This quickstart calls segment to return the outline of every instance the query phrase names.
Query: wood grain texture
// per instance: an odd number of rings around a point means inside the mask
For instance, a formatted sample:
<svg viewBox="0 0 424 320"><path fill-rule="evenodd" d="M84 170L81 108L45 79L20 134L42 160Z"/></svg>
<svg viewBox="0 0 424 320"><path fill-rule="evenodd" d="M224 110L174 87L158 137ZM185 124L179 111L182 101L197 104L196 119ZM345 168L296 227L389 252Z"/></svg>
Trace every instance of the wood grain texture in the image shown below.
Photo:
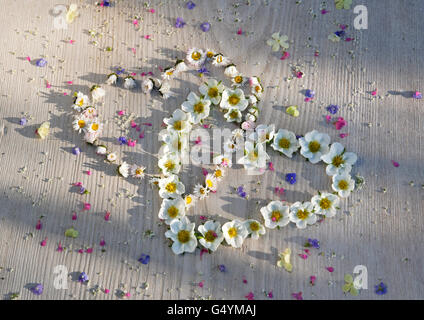
<svg viewBox="0 0 424 320"><path fill-rule="evenodd" d="M336 10L329 0L326 15L320 14L321 1L249 1L196 0L194 10L186 9L184 1L148 1L155 13L148 12L141 1L116 1L113 8L99 8L91 1L72 1L80 5L80 17L65 30L54 29L52 10L58 2L48 0L0 0L0 47L0 268L0 295L7 300L10 293L19 292L21 299L117 299L117 290L125 288L131 292L131 299L186 299L190 298L241 299L251 290L257 299L267 299L262 291L272 291L275 299L292 299L291 293L302 291L304 299L353 299L342 294L343 276L359 264L368 268L368 290L362 290L358 299L424 299L423 256L423 195L424 189L423 102L411 98L410 91L423 90L424 45L421 21L424 3L418 0L367 1L369 30L353 30L353 10ZM168 246L157 216L160 205L158 194L145 179L140 183L116 177L115 168L102 161L71 127L71 95L73 91L87 92L92 84L101 84L114 67L121 66L128 72L159 72L158 67L166 67L192 46L214 49L232 58L243 74L260 76L266 88L259 123L269 123L302 134L314 129L327 133L360 157L353 171L365 177L366 186L342 202L342 209L337 217L301 231L293 227L269 231L260 241L248 240L240 250L221 247L217 253L200 258L199 253L175 257ZM102 141L118 152L121 159L145 165L149 172L155 172L159 145L157 137L163 118L170 115L202 81L193 74L187 74L172 82L176 97L166 101L120 88L106 87L107 95L101 114L106 123ZM271 199L278 199L272 190L277 185L286 188L285 201L308 200L319 190L329 190L330 182L322 165L310 166L299 157L289 160L269 151L276 170L257 177L247 176L239 166L230 171L216 193L190 211L189 216L198 222L200 214L223 219L259 217L259 208ZM145 138L134 148L119 146L116 139L126 132L121 130L115 113L123 108L140 122L151 122L154 126L145 128ZM265 43L274 31L289 35L291 58L282 62ZM324 123L328 104L341 105L338 115L344 117L349 123L341 132L350 134L342 140L332 125ZM65 264L70 274L68 290L54 290L54 267ZM276 266L278 254L286 248L292 248L294 271L290 274ZM356 41L335 43L326 39L341 23L349 25L347 31ZM319 238L322 247L305 260L298 256L307 238ZM184 169L184 181L190 190L201 177L200 169L189 166ZM52 123L51 135L44 141L34 138L35 127L47 119ZM71 183L82 181L92 193L83 197L72 191ZM292 65L300 65L306 77L286 82ZM27 288L32 283L44 283L45 293L36 297ZM374 285L381 281L388 285L388 292L384 297L374 294ZM313 103L304 103L302 90L310 88L317 92ZM90 284L86 286L72 280L82 270L90 276ZM72 241L64 237L64 231L74 224L80 236ZM284 112L287 105L298 105L301 115L295 119ZM298 182L292 186L283 181L288 172L297 172ZM241 199L233 191L239 185L245 186L250 199ZM210 121L217 126L229 127L215 110ZM41 56L47 58L48 66L40 69L32 63ZM151 262L144 266L137 261L142 253L150 254ZM183 17L187 24L182 30L174 27L176 17ZM95 285L112 290L109 294L89 292ZM19 120L23 113L32 116L27 126L19 126ZM208 33L202 32L198 26L207 20L213 25ZM82 202L91 202L92 210L81 213ZM34 230L39 217L44 215L42 231ZM131 23L135 16L142 17L139 30ZM78 249L94 247L92 254L78 254ZM55 251L59 242L70 249L61 253ZM142 236L146 230L153 230L156 236L151 239ZM70 153L75 145L83 151L78 157ZM102 252L99 243L102 237L106 240L106 251ZM105 211L111 211L111 222L103 221ZM310 275L317 276L316 286L309 286ZM226 265L227 273L218 272L218 264ZM76 221L71 220L73 210L79 215ZM222 73L215 70L211 74L223 78ZM43 248L39 243L47 237L47 245ZM336 270L330 274L325 268L330 266ZM147 290L140 287L146 282L150 285ZM400 162L396 169L390 160ZM204 281L204 289L197 286L200 281ZM369 93L377 88L377 97ZM236 35L240 27L244 35ZM90 37L90 29L98 35ZM150 34L153 40L143 39ZM48 90L45 81L53 86Z"/></svg>

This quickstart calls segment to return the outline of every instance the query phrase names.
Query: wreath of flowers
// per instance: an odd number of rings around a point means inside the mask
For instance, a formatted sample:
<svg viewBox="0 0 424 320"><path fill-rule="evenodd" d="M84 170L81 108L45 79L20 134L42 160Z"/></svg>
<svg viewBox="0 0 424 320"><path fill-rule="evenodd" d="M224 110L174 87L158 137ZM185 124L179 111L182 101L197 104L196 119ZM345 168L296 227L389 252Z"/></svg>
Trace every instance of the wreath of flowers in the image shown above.
<svg viewBox="0 0 424 320"><path fill-rule="evenodd" d="M192 253L198 247L198 243L210 252L215 252L223 241L235 248L240 248L247 237L256 239L265 234L265 227L270 229L281 228L293 222L300 230L316 223L319 215L326 217L334 217L339 208L340 198L347 198L355 187L355 181L350 175L352 167L357 161L357 155L348 151L338 142L330 144L330 137L326 134L314 130L298 137L293 132L283 129L276 130L274 125L255 125L259 112L258 104L264 91L258 76L248 77L241 74L228 58L211 50L189 49L186 57L187 65L183 60L177 60L174 66L164 70L160 79L152 78L143 81L142 89L145 94L155 90L166 99L171 96L169 80L188 69L188 65L198 69L209 63L215 66L224 68L224 74L231 79L232 87L227 87L220 81L210 78L198 88L200 93L190 92L180 109L176 109L171 116L163 121L167 127L159 133L159 139L163 144L159 151L158 164L162 175L151 178L151 183L159 188L159 196L163 199L158 217L169 227L164 235L172 241L172 250L175 254ZM261 170L269 157L265 146L270 145L274 150L290 158L300 149L300 154L310 162L316 164L322 161L327 164L326 172L332 179L332 192L319 193L307 202L296 202L289 206L280 201L272 201L260 209L264 223L254 219L244 221L236 220L229 221L222 225L217 221L209 220L195 230L196 225L190 221L185 212L198 201L206 198L217 190L218 182L223 179L226 169L232 166L232 154L240 147L244 137L249 138L244 144L244 156L237 161L248 170ZM184 185L178 176L182 166L181 155L188 147L188 139L184 139L194 126L202 125L204 119L208 117L212 107L218 107L222 111L227 122L236 122L240 127L232 131L231 139L224 141L224 153L213 156L214 171L205 176L204 184L196 184L192 193L187 193ZM98 121L96 108L89 106L88 98L79 92L75 97L74 107L79 113L73 123L74 129L84 133L84 140L95 145L103 125ZM118 166L118 173L125 178L131 176L143 179L145 167L140 166L131 166L124 162ZM108 153L105 146L99 145L96 152L112 163L117 158L115 153ZM100 86L93 86L91 92L94 102L98 101L106 94ZM125 77L124 88L131 89L136 88L136 81L131 77ZM116 73L108 75L107 84L115 84L119 78ZM250 89L247 96L242 89Z"/></svg>

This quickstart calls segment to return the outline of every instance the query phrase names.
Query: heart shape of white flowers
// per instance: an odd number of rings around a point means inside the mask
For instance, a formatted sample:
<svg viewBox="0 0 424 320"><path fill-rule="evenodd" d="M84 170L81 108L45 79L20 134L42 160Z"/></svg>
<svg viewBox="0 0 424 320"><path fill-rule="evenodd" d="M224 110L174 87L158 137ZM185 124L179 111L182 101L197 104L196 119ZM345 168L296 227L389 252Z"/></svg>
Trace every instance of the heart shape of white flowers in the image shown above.
<svg viewBox="0 0 424 320"><path fill-rule="evenodd" d="M163 199L158 217L170 227L164 235L172 241L172 249L175 254L194 252L199 243L210 252L216 251L223 241L235 248L240 248L248 236L257 239L265 233L265 227L271 229L284 227L291 222L301 229L318 222L317 215L333 217L339 207L340 198L348 197L355 186L355 181L350 177L350 172L357 159L356 154L347 151L338 141L330 145L330 136L315 130L306 133L304 137L297 137L294 133L284 129L275 130L274 125L255 125L259 113L258 104L264 90L258 77L246 77L238 72L235 65L230 63L228 58L219 53L193 48L187 52L186 61L197 70L206 63L225 68L224 74L232 80L232 88L228 88L216 80L211 78L199 87L200 95L191 92L181 107L173 112L172 117L163 119L167 127L159 133L159 140L164 143L159 152L158 165L162 172L161 176L151 178L152 184L159 187L159 196ZM296 202L289 206L280 201L272 201L260 210L264 223L254 219L244 221L236 220L227 222L221 227L220 223L212 220L206 222L195 231L195 225L185 215L187 210L198 200L204 199L217 189L218 181L223 178L226 168L231 167L231 153L237 146L238 139L245 136L247 130L253 130L244 146L244 156L237 162L249 170L263 169L267 159L266 146L270 144L273 149L290 158L300 147L300 154L314 164L322 161L327 164L326 172L332 179L333 193L319 193L311 198L311 202ZM216 166L214 172L206 175L204 184L196 184L192 194L186 192L185 187L178 177L181 167L181 154L188 146L188 141L181 138L188 135L193 126L201 124L203 119L208 118L211 106L219 106L228 122L235 122L241 125L241 129L234 130L232 138L224 144L225 154L214 156L213 162ZM97 119L96 108L86 105L87 97L78 92L75 98L74 109L80 112L73 123L74 129L85 132L85 141L95 145L102 126ZM170 80L188 68L184 61L178 59L174 66L163 70L162 80L150 78L144 81L142 86L145 94L156 89L166 100L170 95ZM137 178L144 178L144 166L130 166L124 162L118 166L118 173L127 179L130 175ZM116 154L107 152L106 146L101 145L97 147L97 154L104 155L109 162L116 161ZM91 90L94 102L104 97L104 90L95 85ZM134 88L137 82L131 77L125 77L124 86L128 89ZM108 76L107 84L115 84L119 76L113 73ZM248 84L250 96L246 97L242 88ZM247 109L244 121L242 114Z"/></svg>

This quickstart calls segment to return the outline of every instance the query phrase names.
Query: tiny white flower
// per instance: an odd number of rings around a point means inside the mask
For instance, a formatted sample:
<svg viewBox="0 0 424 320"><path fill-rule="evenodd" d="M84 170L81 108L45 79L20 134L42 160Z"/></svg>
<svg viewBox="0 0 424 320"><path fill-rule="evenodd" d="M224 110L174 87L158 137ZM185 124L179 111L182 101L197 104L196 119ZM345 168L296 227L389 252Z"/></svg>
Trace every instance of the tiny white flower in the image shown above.
<svg viewBox="0 0 424 320"><path fill-rule="evenodd" d="M118 168L118 172L122 177L127 178L128 178L128 177L130 173L130 166L125 162L123 162Z"/></svg>
<svg viewBox="0 0 424 320"><path fill-rule="evenodd" d="M264 90L262 84L261 86L260 79L257 77L250 77L249 80L249 85L251 90L251 94L258 97L261 97Z"/></svg>
<svg viewBox="0 0 424 320"><path fill-rule="evenodd" d="M239 149L240 149L241 144L237 144L234 140L235 139L229 139L225 141L224 142L223 146L224 152L225 154L229 155Z"/></svg>
<svg viewBox="0 0 424 320"><path fill-rule="evenodd" d="M182 60L178 60L176 63L174 69L175 67L175 72L178 73L184 72L184 71L188 70L188 68L184 61Z"/></svg>
<svg viewBox="0 0 424 320"><path fill-rule="evenodd" d="M277 133L274 137L274 139L272 145L271 145L273 149L282 153L288 157L291 158L293 153L297 151L300 145L297 139L296 140L296 136L293 132L283 129L279 129Z"/></svg>
<svg viewBox="0 0 424 320"><path fill-rule="evenodd" d="M87 127L87 131L91 133L100 133L102 131L103 125L103 124L98 121L96 120L98 119L95 119L88 123Z"/></svg>
<svg viewBox="0 0 424 320"><path fill-rule="evenodd" d="M238 87L242 86L247 80L247 79L240 74L237 74L236 76L232 78L232 82L233 86Z"/></svg>
<svg viewBox="0 0 424 320"><path fill-rule="evenodd" d="M99 86L95 85L91 88L91 93L93 101L96 102L101 100L105 95L105 90Z"/></svg>
<svg viewBox="0 0 424 320"><path fill-rule="evenodd" d="M314 206L314 210L316 214L324 215L326 217L332 217L336 215L340 200L340 199L337 195L329 193L321 193L323 194L312 196L311 202Z"/></svg>
<svg viewBox="0 0 424 320"><path fill-rule="evenodd" d="M207 59L209 60L214 59L212 58L216 55L215 54L214 50L208 49L207 49L205 53Z"/></svg>
<svg viewBox="0 0 424 320"><path fill-rule="evenodd" d="M317 221L317 217L314 212L314 206L309 202L305 202L303 203L299 202L295 202L294 204L290 206L290 221L296 224L296 226L300 229L304 229L307 225L311 225L315 223Z"/></svg>
<svg viewBox="0 0 424 320"><path fill-rule="evenodd" d="M260 236L265 234L266 232L264 227L261 223L256 220L252 219L251 219L244 221L245 226L248 231L248 234L251 235L252 238L256 240L259 239Z"/></svg>
<svg viewBox="0 0 424 320"><path fill-rule="evenodd" d="M162 198L176 198L182 195L185 191L185 187L183 183L179 181L179 177L175 175L171 175L171 176L160 179L159 184L159 196Z"/></svg>
<svg viewBox="0 0 424 320"><path fill-rule="evenodd" d="M246 227L241 221L237 220L233 220L233 221L225 223L222 227L222 231L224 235L224 237L227 243L235 248L240 248L248 234L248 231Z"/></svg>
<svg viewBox="0 0 424 320"><path fill-rule="evenodd" d="M167 99L172 96L171 87L169 83L167 82L162 82L162 83L159 89L159 92L164 99Z"/></svg>
<svg viewBox="0 0 424 320"><path fill-rule="evenodd" d="M197 244L197 240L194 234L195 223L190 223L188 217L184 217L180 220L173 221L170 225L170 229L165 234L165 236L173 241L172 247L172 251L176 254L181 254L185 252L191 253L195 251Z"/></svg>
<svg viewBox="0 0 424 320"><path fill-rule="evenodd" d="M227 122L235 122L240 123L242 120L242 115L241 111L237 108L231 108L224 114L224 118L227 119Z"/></svg>
<svg viewBox="0 0 424 320"><path fill-rule="evenodd" d="M210 108L211 101L197 96L194 92L190 92L187 98L187 101L183 102L182 106L182 110L189 113L190 117L190 122L194 124L198 124L204 119L209 116Z"/></svg>
<svg viewBox="0 0 424 320"><path fill-rule="evenodd" d="M232 78L239 74L239 72L237 70L235 65L230 65L226 67L224 73L226 76Z"/></svg>
<svg viewBox="0 0 424 320"><path fill-rule="evenodd" d="M145 175L145 169L147 169L143 166L133 165L131 168L131 174L134 178L143 179Z"/></svg>
<svg viewBox="0 0 424 320"><path fill-rule="evenodd" d="M232 137L235 141L239 141L243 139L245 134L244 130L240 129L236 129L232 131Z"/></svg>
<svg viewBox="0 0 424 320"><path fill-rule="evenodd" d="M197 199L194 195L189 194L184 197L185 206L186 210L192 207L195 203Z"/></svg>
<svg viewBox="0 0 424 320"><path fill-rule="evenodd" d="M161 76L163 80L170 80L174 77L176 70L174 67L169 68L165 69Z"/></svg>
<svg viewBox="0 0 424 320"><path fill-rule="evenodd" d="M257 119L255 115L249 113L245 115L245 120L248 122L256 122Z"/></svg>
<svg viewBox="0 0 424 320"><path fill-rule="evenodd" d="M84 141L90 144L94 144L95 142L98 138L100 134L100 131L86 131L84 135Z"/></svg>
<svg viewBox="0 0 424 320"><path fill-rule="evenodd" d="M184 200L180 197L179 197L175 199L163 199L160 210L158 215L159 219L164 220L167 225L170 225L176 219L180 219L185 216L185 204Z"/></svg>
<svg viewBox="0 0 424 320"><path fill-rule="evenodd" d="M128 76L124 78L124 87L127 89L132 89L136 87L136 83L135 79L131 76Z"/></svg>
<svg viewBox="0 0 424 320"><path fill-rule="evenodd" d="M81 92L78 92L75 98L74 102L73 109L79 112L81 112L84 108L90 104L89 98Z"/></svg>
<svg viewBox="0 0 424 320"><path fill-rule="evenodd" d="M180 171L181 167L180 163L180 159L177 154L173 153L169 153L159 159L158 163L159 167L164 175L167 176L174 174L178 174Z"/></svg>
<svg viewBox="0 0 424 320"><path fill-rule="evenodd" d="M90 119L87 119L84 115L80 114L74 117L75 120L72 123L73 128L74 130L79 132L80 134L83 130L87 130L87 127L90 123Z"/></svg>
<svg viewBox="0 0 424 320"><path fill-rule="evenodd" d="M223 91L222 98L220 103L220 107L225 110L226 109L233 109L235 108L241 110L239 111L244 111L248 106L249 103L245 97L244 92L240 89L230 90L232 89L226 89Z"/></svg>
<svg viewBox="0 0 424 320"><path fill-rule="evenodd" d="M269 156L266 152L263 144L259 143L255 145L252 141L247 141L245 144L245 156L239 159L238 162L239 164L243 164L245 169L264 169L266 166L266 162L269 158Z"/></svg>
<svg viewBox="0 0 424 320"><path fill-rule="evenodd" d="M250 95L248 99L249 104L253 106L256 106L258 102L258 98L254 95Z"/></svg>
<svg viewBox="0 0 424 320"><path fill-rule="evenodd" d="M198 227L198 231L201 233L203 237L199 240L200 244L206 248L212 251L216 251L217 249L224 239L224 235L222 234L221 227L220 223L209 220L205 224Z"/></svg>
<svg viewBox="0 0 424 320"><path fill-rule="evenodd" d="M267 125L261 124L263 125L259 125L255 128L255 132L250 135L249 138L250 139L258 143L265 143L269 142L274 138L275 130L275 125Z"/></svg>
<svg viewBox="0 0 424 320"><path fill-rule="evenodd" d="M81 114L87 119L93 120L98 116L96 108L89 106L83 110Z"/></svg>
<svg viewBox="0 0 424 320"><path fill-rule="evenodd" d="M205 199L209 194L210 190L204 186L200 184L196 184L193 190L193 193L196 197L197 198L201 200Z"/></svg>
<svg viewBox="0 0 424 320"><path fill-rule="evenodd" d="M352 191L353 191L355 186L355 182L348 173L344 173L342 174L337 174L333 176L332 181L332 186L333 190L337 192L340 197L345 198L349 196Z"/></svg>
<svg viewBox="0 0 424 320"><path fill-rule="evenodd" d="M189 132L191 129L191 125L189 121L189 115L180 109L176 109L173 113L172 117L170 118L166 118L164 119L164 123L168 125L168 130L174 130L180 133L185 132Z"/></svg>
<svg viewBox="0 0 424 320"><path fill-rule="evenodd" d="M306 158L313 164L315 164L321 161L321 156L327 154L329 150L330 137L326 133L321 133L315 130L312 131L307 133L306 132L305 136L299 139L299 143L301 147L300 153Z"/></svg>
<svg viewBox="0 0 424 320"><path fill-rule="evenodd" d="M284 205L281 201L272 201L266 206L261 208L260 211L265 221L265 226L268 228L273 229L277 227L283 227L290 223L289 214L289 207Z"/></svg>
<svg viewBox="0 0 424 320"><path fill-rule="evenodd" d="M106 84L110 85L115 84L116 84L118 79L118 75L116 73L112 73L107 76Z"/></svg>
<svg viewBox="0 0 424 320"><path fill-rule="evenodd" d="M106 158L109 162L111 162L116 161L117 157L116 153L109 153Z"/></svg>
<svg viewBox="0 0 424 320"><path fill-rule="evenodd" d="M324 162L328 164L326 170L327 175L332 176L336 174L349 173L357 160L357 154L350 152L345 152L345 148L340 143L336 142L331 145L330 150L327 154L320 157Z"/></svg>
<svg viewBox="0 0 424 320"><path fill-rule="evenodd" d="M147 79L143 81L142 86L143 93L147 94L148 93L153 89L154 84L152 79Z"/></svg>
<svg viewBox="0 0 424 320"><path fill-rule="evenodd" d="M207 99L211 101L214 105L218 105L220 103L221 99L222 92L224 91L225 87L222 83L214 79L208 79L208 81L200 86L199 89L200 93Z"/></svg>
<svg viewBox="0 0 424 320"><path fill-rule="evenodd" d="M188 63L192 66L196 68L199 68L204 62L206 58L206 55L204 51L200 49L194 48L192 48L188 50L186 57Z"/></svg>
<svg viewBox="0 0 424 320"><path fill-rule="evenodd" d="M217 189L217 181L216 177L212 174L208 174L205 178L205 184L207 189L211 191L216 191Z"/></svg>
<svg viewBox="0 0 424 320"><path fill-rule="evenodd" d="M271 39L267 40L266 44L272 47L272 51L276 52L277 51L281 48L280 47L286 50L289 48L289 44L287 43L288 37L285 35L280 36L280 32L272 34Z"/></svg>
<svg viewBox="0 0 424 320"><path fill-rule="evenodd" d="M96 149L96 154L101 155L106 155L107 151L107 150L106 146L102 145L99 145Z"/></svg>
<svg viewBox="0 0 424 320"><path fill-rule="evenodd" d="M220 166L221 167L226 167L230 168L232 167L232 163L231 154L226 154L222 155L218 155L214 157L213 158L213 163Z"/></svg>
<svg viewBox="0 0 424 320"><path fill-rule="evenodd" d="M216 54L212 59L212 65L219 67L223 67L227 66L231 63L229 59L221 54Z"/></svg>
<svg viewBox="0 0 424 320"><path fill-rule="evenodd" d="M220 180L222 180L225 175L225 170L220 166L218 166L215 170L213 174L215 178L219 181Z"/></svg>

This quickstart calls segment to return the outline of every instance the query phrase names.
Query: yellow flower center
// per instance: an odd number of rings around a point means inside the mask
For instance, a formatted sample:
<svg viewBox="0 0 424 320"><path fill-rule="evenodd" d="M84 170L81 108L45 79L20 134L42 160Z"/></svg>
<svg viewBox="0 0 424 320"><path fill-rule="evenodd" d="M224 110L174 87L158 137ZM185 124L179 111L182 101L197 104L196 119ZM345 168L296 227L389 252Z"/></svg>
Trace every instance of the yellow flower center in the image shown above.
<svg viewBox="0 0 424 320"><path fill-rule="evenodd" d="M210 58L212 58L214 55L214 53L210 51L207 52L207 57Z"/></svg>
<svg viewBox="0 0 424 320"><path fill-rule="evenodd" d="M81 128L85 127L85 121L83 120L79 120L78 122L78 126Z"/></svg>
<svg viewBox="0 0 424 320"><path fill-rule="evenodd" d="M168 183L165 188L169 193L173 193L177 190L177 186L176 183L171 182L173 183Z"/></svg>
<svg viewBox="0 0 424 320"><path fill-rule="evenodd" d="M228 234L230 237L231 238L235 237L236 235L237 237L237 229L234 227L233 227L228 230Z"/></svg>
<svg viewBox="0 0 424 320"><path fill-rule="evenodd" d="M258 92L262 91L262 90L261 86L257 85L256 87L255 85L255 91Z"/></svg>
<svg viewBox="0 0 424 320"><path fill-rule="evenodd" d="M250 161L256 161L258 158L258 153L255 149L255 151L249 153L249 157L248 157Z"/></svg>
<svg viewBox="0 0 424 320"><path fill-rule="evenodd" d="M178 232L178 238L179 242L184 244L185 243L189 242L190 238L190 234L189 232L185 230L182 230Z"/></svg>
<svg viewBox="0 0 424 320"><path fill-rule="evenodd" d="M326 198L322 198L324 199L321 199L319 204L320 208L321 208L325 210L329 209L331 206L331 201L328 199Z"/></svg>
<svg viewBox="0 0 424 320"><path fill-rule="evenodd" d="M191 196L187 196L185 199L186 204L188 205L192 203L192 197Z"/></svg>
<svg viewBox="0 0 424 320"><path fill-rule="evenodd" d="M195 104L193 108L194 112L198 113L202 113L204 111L204 107L203 103L199 102L196 104Z"/></svg>
<svg viewBox="0 0 424 320"><path fill-rule="evenodd" d="M240 99L240 97L235 94L234 94L230 96L228 100L231 105L237 105L239 103Z"/></svg>
<svg viewBox="0 0 424 320"><path fill-rule="evenodd" d="M171 76L173 73L173 71L168 71L167 70L166 75Z"/></svg>
<svg viewBox="0 0 424 320"><path fill-rule="evenodd" d="M140 168L137 168L135 172L136 175L142 175L144 173L144 169Z"/></svg>
<svg viewBox="0 0 424 320"><path fill-rule="evenodd" d="M91 127L91 128L93 131L97 131L99 128L99 124L97 123L93 123Z"/></svg>
<svg viewBox="0 0 424 320"><path fill-rule="evenodd" d="M308 217L309 213L307 210L298 210L297 213L297 217L302 220L304 220Z"/></svg>
<svg viewBox="0 0 424 320"><path fill-rule="evenodd" d="M174 207L176 206L172 206L170 207L169 207L167 212L169 217L174 219L175 218L176 218L179 212L178 208Z"/></svg>
<svg viewBox="0 0 424 320"><path fill-rule="evenodd" d="M204 188L200 188L199 190L200 194L205 194L205 189Z"/></svg>
<svg viewBox="0 0 424 320"><path fill-rule="evenodd" d="M180 131L182 128L182 121L178 120L179 121L175 121L173 125L173 128L178 131Z"/></svg>
<svg viewBox="0 0 424 320"><path fill-rule="evenodd" d="M217 58L217 62L220 63L222 63L223 59L223 57L222 56L218 56Z"/></svg>
<svg viewBox="0 0 424 320"><path fill-rule="evenodd" d="M213 181L209 179L205 181L207 182L206 183L207 187L212 188L214 185Z"/></svg>
<svg viewBox="0 0 424 320"><path fill-rule="evenodd" d="M256 222L251 222L250 225L250 229L255 232L259 230L260 228L259 224Z"/></svg>
<svg viewBox="0 0 424 320"><path fill-rule="evenodd" d="M222 170L218 169L214 172L215 177L219 178L222 177Z"/></svg>
<svg viewBox="0 0 424 320"><path fill-rule="evenodd" d="M345 161L344 161L342 156L340 155L335 156L332 160L332 164L336 167L340 167L339 166L345 163Z"/></svg>
<svg viewBox="0 0 424 320"><path fill-rule="evenodd" d="M213 242L216 238L216 233L214 231L210 230L207 233L206 231L205 237L204 235L206 241L209 242Z"/></svg>
<svg viewBox="0 0 424 320"><path fill-rule="evenodd" d="M81 107L81 105L82 107L84 103L84 99L82 97L77 104Z"/></svg>
<svg viewBox="0 0 424 320"><path fill-rule="evenodd" d="M212 88L209 88L208 92L208 96L212 98L214 98L218 96L218 88L214 87L210 87Z"/></svg>
<svg viewBox="0 0 424 320"><path fill-rule="evenodd" d="M338 184L339 189L343 190L347 190L349 186L348 182L345 180L340 180Z"/></svg>
<svg viewBox="0 0 424 320"><path fill-rule="evenodd" d="M283 138L279 140L278 144L280 148L284 148L285 149L289 148L291 144L289 140L285 138Z"/></svg>
<svg viewBox="0 0 424 320"><path fill-rule="evenodd" d="M200 59L201 57L201 53L196 51L194 52L193 52L191 56L193 60L197 60L196 61Z"/></svg>
<svg viewBox="0 0 424 320"><path fill-rule="evenodd" d="M316 141L313 141L309 143L309 150L313 153L315 153L319 151L321 147L320 143Z"/></svg>
<svg viewBox="0 0 424 320"><path fill-rule="evenodd" d="M175 168L175 164L172 160L168 160L164 165L164 167L168 170L173 170Z"/></svg>
<svg viewBox="0 0 424 320"><path fill-rule="evenodd" d="M276 210L274 210L273 212L272 210L271 216L271 220L275 222L277 222L281 219L281 215L282 216L280 211Z"/></svg>
<svg viewBox="0 0 424 320"><path fill-rule="evenodd" d="M234 79L235 82L239 84L242 83L243 79L242 76L236 76Z"/></svg>
<svg viewBox="0 0 424 320"><path fill-rule="evenodd" d="M239 114L237 110L233 110L230 114L229 116L231 119L235 119L238 118Z"/></svg>

